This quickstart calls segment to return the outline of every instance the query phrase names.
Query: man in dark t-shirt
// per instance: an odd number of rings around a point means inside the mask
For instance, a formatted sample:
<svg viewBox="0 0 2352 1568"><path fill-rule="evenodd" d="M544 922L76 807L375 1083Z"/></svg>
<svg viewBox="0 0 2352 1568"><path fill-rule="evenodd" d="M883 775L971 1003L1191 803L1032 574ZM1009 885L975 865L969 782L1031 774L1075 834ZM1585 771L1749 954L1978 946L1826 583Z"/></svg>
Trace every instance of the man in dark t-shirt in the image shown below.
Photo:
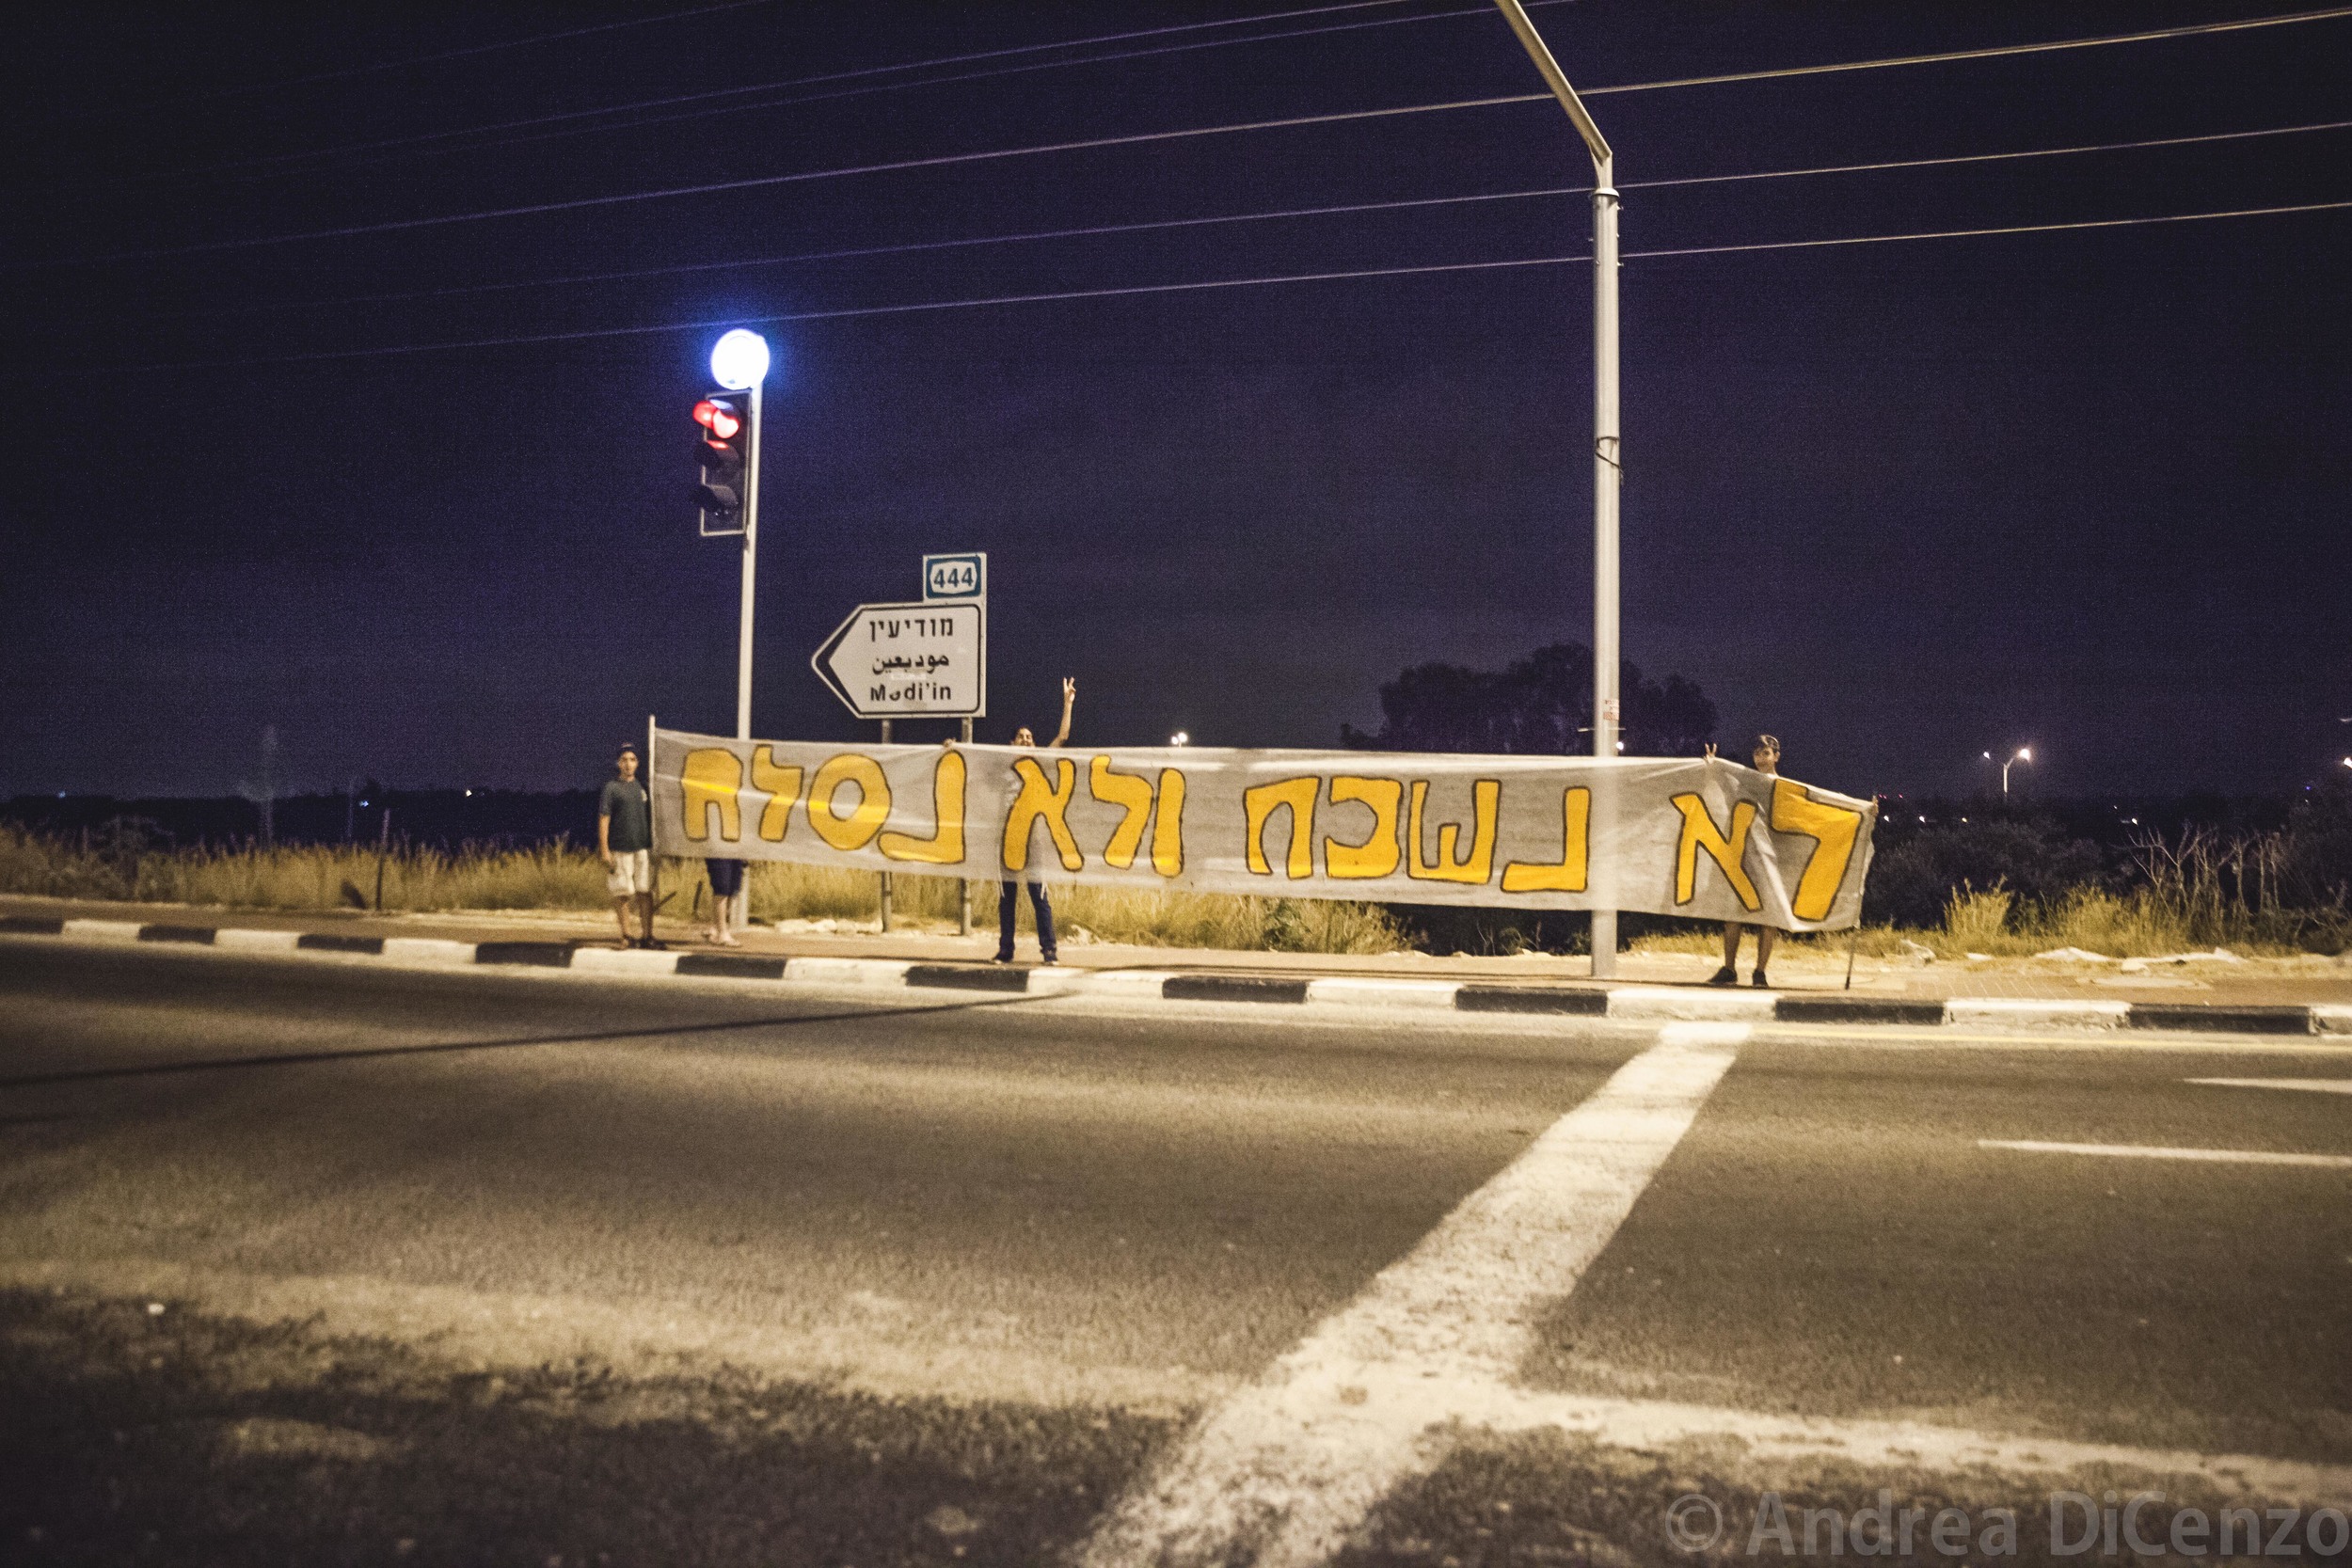
<svg viewBox="0 0 2352 1568"><path fill-rule="evenodd" d="M622 947L665 948L653 935L654 910L651 856L650 806L644 784L637 779L639 757L635 746L624 744L617 754L615 777L604 784L598 810L598 851L607 868L607 889L613 898ZM627 911L633 900L642 910L643 937L631 942Z"/></svg>

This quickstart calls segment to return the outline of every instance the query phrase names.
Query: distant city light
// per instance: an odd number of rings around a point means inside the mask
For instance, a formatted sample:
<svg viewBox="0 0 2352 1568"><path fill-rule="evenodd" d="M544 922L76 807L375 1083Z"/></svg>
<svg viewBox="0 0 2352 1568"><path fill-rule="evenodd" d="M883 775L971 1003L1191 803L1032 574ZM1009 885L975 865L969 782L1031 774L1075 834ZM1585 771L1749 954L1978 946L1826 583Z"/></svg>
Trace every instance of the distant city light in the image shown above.
<svg viewBox="0 0 2352 1568"><path fill-rule="evenodd" d="M1189 745L1190 741L1188 732L1180 731L1170 736L1169 745L1179 747Z"/></svg>
<svg viewBox="0 0 2352 1568"><path fill-rule="evenodd" d="M738 328L727 332L715 343L710 359L711 373L722 387L731 390L745 390L759 385L767 376L771 363L770 346L762 336L747 329Z"/></svg>

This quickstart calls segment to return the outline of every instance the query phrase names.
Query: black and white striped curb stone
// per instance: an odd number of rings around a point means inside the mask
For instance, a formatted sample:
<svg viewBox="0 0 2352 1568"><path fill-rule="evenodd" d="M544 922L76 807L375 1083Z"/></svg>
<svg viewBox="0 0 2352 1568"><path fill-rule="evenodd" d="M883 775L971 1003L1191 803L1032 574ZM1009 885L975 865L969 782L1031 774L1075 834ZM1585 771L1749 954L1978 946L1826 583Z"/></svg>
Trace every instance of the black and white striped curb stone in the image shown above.
<svg viewBox="0 0 2352 1568"><path fill-rule="evenodd" d="M1684 1021L2102 1030L2132 1029L2295 1036L2352 1035L2352 1005L2217 1005L1994 998L1909 999L1686 986L1505 984L1372 976L1308 976L1026 967L864 958L628 950L548 941L462 942L448 940L14 915L0 917L0 936L52 936L80 942L183 944L263 956L371 958L410 967L528 966L605 977L678 976L783 981L837 987L901 988L1147 1000L1396 1008L1590 1017L1622 1021Z"/></svg>

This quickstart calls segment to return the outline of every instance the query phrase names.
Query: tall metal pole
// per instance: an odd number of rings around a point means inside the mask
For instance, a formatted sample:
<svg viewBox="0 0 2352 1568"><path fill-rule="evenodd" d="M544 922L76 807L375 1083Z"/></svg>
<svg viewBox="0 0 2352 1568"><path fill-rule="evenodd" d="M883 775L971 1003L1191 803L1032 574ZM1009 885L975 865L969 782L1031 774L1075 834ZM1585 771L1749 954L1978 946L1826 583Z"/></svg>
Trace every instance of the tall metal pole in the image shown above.
<svg viewBox="0 0 2352 1568"><path fill-rule="evenodd" d="M1595 354L1595 563L1593 755L1614 761L1620 730L1619 524L1622 476L1619 411L1618 237L1619 197L1614 185L1613 150L1517 0L1496 2L1541 75L1584 141L1594 166ZM1617 918L1614 905L1613 859L1604 843L1603 852L1593 856L1592 974L1603 978L1616 974ZM1614 837L1614 794L1609 768L1597 778L1592 820L1597 832Z"/></svg>
<svg viewBox="0 0 2352 1568"><path fill-rule="evenodd" d="M1619 527L1622 476L1619 397L1618 249L1618 195L1613 186L1613 160L1603 144L1595 156L1597 184L1594 194L1595 307L1595 467L1594 756L1614 761L1620 726ZM1592 974L1603 978L1616 974L1617 913L1613 904L1592 911ZM1593 891L1613 900L1613 855L1602 855L1602 884ZM1614 836L1614 790L1606 788L1598 821Z"/></svg>
<svg viewBox="0 0 2352 1568"><path fill-rule="evenodd" d="M741 567L737 717L737 739L751 739L754 622L762 414L762 388L756 381L749 389L750 422L743 512L744 523Z"/></svg>

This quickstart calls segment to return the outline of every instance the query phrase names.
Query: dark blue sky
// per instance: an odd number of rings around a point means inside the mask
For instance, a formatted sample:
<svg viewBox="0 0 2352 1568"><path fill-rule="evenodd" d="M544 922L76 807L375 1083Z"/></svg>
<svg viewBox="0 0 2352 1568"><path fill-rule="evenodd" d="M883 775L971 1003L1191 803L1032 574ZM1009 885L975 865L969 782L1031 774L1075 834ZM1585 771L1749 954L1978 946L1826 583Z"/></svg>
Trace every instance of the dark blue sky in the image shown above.
<svg viewBox="0 0 2352 1568"><path fill-rule="evenodd" d="M909 82L1069 58L1032 54L792 89L806 102L713 116L730 98L583 119L418 143L412 138L697 92L1275 11L1282 7L742 5L506 49L482 45L661 13L629 7L121 7L11 18L5 431L1 791L224 792L255 772L262 726L277 725L287 780L550 786L592 778L644 718L723 729L733 715L734 549L694 537L687 418L716 328L289 363L211 363L723 319L765 325L780 355L766 451L756 728L774 736L855 733L805 661L853 603L913 595L925 549L992 552L993 736L1050 717L1058 675L1078 677L1082 739L1325 746L1408 662L1496 662L1590 630L1590 268L1569 264L777 323L811 311L1280 274L1583 254L1588 202L1561 196L686 272L555 287L548 278L1093 226L1586 184L1589 166L1548 102L1061 153L270 245L48 264L987 149L1534 90L1531 67L1490 6L1406 1L1100 46L1107 54L1376 21L1380 25L929 85ZM1971 788L1984 750L2033 744L2045 792L2292 789L2352 748L2352 321L2343 292L2351 212L2039 234L1629 260L1625 271L1625 650L1648 673L1694 678L1722 706L1725 738L1772 728L1799 775L1853 792ZM2085 51L1594 97L1621 161L1628 252L2352 200L2352 131L1947 167L1645 189L1644 181L2256 130L2350 119L2351 19ZM1574 82L1595 87L2269 14L2264 7L1895 8L1549 4L1533 12Z"/></svg>

